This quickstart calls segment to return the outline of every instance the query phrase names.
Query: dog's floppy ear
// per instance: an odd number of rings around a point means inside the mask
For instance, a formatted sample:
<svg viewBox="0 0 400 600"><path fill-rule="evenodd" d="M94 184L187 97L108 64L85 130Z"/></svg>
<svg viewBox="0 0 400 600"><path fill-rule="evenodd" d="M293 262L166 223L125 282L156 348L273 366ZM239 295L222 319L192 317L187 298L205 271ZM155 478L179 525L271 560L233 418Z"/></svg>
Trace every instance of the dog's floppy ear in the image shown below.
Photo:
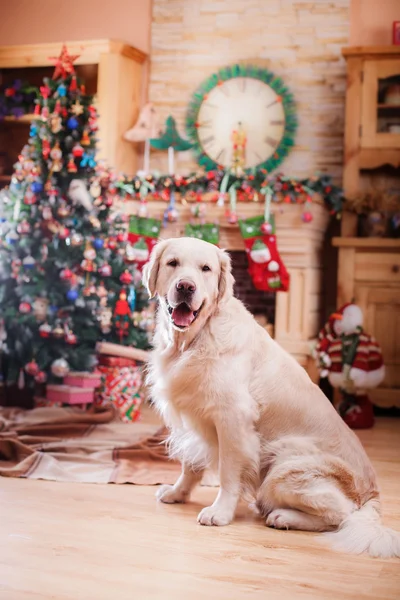
<svg viewBox="0 0 400 600"><path fill-rule="evenodd" d="M151 253L149 261L144 265L142 279L144 286L147 288L150 298L154 297L156 293L156 289L159 267L160 259L167 245L168 241L164 240L157 243L154 247Z"/></svg>
<svg viewBox="0 0 400 600"><path fill-rule="evenodd" d="M231 260L229 255L223 250L219 250L220 266L220 273L218 289L218 302L224 302L230 298L233 294L234 279L231 272Z"/></svg>

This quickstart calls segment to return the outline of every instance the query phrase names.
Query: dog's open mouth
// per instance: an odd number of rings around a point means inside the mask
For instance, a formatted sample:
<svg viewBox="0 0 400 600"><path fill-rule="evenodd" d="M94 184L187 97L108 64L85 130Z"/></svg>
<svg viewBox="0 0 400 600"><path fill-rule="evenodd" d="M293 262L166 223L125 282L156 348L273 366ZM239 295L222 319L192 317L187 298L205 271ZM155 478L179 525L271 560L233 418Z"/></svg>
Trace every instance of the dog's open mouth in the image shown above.
<svg viewBox="0 0 400 600"><path fill-rule="evenodd" d="M174 307L172 307L167 301L167 307L172 321L175 327L182 329L188 328L196 319L201 310L202 306L198 310L194 311L189 307L187 303L183 302Z"/></svg>

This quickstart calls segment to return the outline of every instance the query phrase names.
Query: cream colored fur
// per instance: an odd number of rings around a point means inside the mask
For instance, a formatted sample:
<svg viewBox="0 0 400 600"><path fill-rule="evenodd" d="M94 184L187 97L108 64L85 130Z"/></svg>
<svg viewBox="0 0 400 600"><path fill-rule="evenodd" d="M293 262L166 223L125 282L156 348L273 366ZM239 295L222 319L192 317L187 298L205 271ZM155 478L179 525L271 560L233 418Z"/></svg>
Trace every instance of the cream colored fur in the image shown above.
<svg viewBox="0 0 400 600"><path fill-rule="evenodd" d="M399 534L384 529L379 520L379 495L374 471L358 438L344 423L319 388L312 383L304 369L259 326L240 301L234 298L229 256L214 246L196 239L180 238L161 242L156 246L144 271L144 280L151 296L158 295L160 306L148 378L155 404L171 431L170 446L172 456L179 458L182 464L182 474L174 486L162 486L158 491L159 501L170 503L186 501L195 485L200 482L205 468L212 466L219 468L220 488L214 503L200 512L197 520L204 525L228 525L234 517L237 504L242 493L251 493L268 526L316 531L331 531L335 545L354 552L368 551L375 556L400 556ZM176 284L183 279L192 281L196 289L190 304L194 312L200 310L196 319L184 332L174 326L167 307L176 303Z"/></svg>

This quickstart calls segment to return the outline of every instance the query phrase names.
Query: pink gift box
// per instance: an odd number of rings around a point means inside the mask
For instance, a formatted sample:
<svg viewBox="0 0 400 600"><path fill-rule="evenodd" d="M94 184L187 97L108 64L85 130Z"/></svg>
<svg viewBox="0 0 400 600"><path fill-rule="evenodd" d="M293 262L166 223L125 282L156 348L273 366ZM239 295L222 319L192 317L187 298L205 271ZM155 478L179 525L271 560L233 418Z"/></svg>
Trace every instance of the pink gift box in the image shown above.
<svg viewBox="0 0 400 600"><path fill-rule="evenodd" d="M85 388L90 389L94 389L100 386L101 382L101 373L97 372L96 373L82 372L69 372L67 376L64 379L64 384L66 385Z"/></svg>
<svg viewBox="0 0 400 600"><path fill-rule="evenodd" d="M73 387L66 385L47 385L47 392L46 396L49 401L54 402L60 402L63 404L87 404L93 402L94 394L94 390L90 388Z"/></svg>

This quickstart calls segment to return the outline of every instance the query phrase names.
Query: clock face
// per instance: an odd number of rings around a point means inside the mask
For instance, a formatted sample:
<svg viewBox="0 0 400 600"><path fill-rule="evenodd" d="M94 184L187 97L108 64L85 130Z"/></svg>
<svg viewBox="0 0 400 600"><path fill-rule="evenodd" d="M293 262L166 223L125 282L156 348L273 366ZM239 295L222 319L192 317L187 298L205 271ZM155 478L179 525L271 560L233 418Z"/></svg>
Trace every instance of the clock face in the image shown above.
<svg viewBox="0 0 400 600"><path fill-rule="evenodd" d="M224 70L225 80L213 75L211 86L209 81L202 85L205 92L201 96L202 88L196 93L187 118L187 129L198 155L199 163L208 170L216 167L249 169L256 168L265 168L269 171L276 167L283 159L292 145L296 124L293 101L280 79L274 78L270 72L260 69L254 73L255 67L236 67L234 73Z"/></svg>

